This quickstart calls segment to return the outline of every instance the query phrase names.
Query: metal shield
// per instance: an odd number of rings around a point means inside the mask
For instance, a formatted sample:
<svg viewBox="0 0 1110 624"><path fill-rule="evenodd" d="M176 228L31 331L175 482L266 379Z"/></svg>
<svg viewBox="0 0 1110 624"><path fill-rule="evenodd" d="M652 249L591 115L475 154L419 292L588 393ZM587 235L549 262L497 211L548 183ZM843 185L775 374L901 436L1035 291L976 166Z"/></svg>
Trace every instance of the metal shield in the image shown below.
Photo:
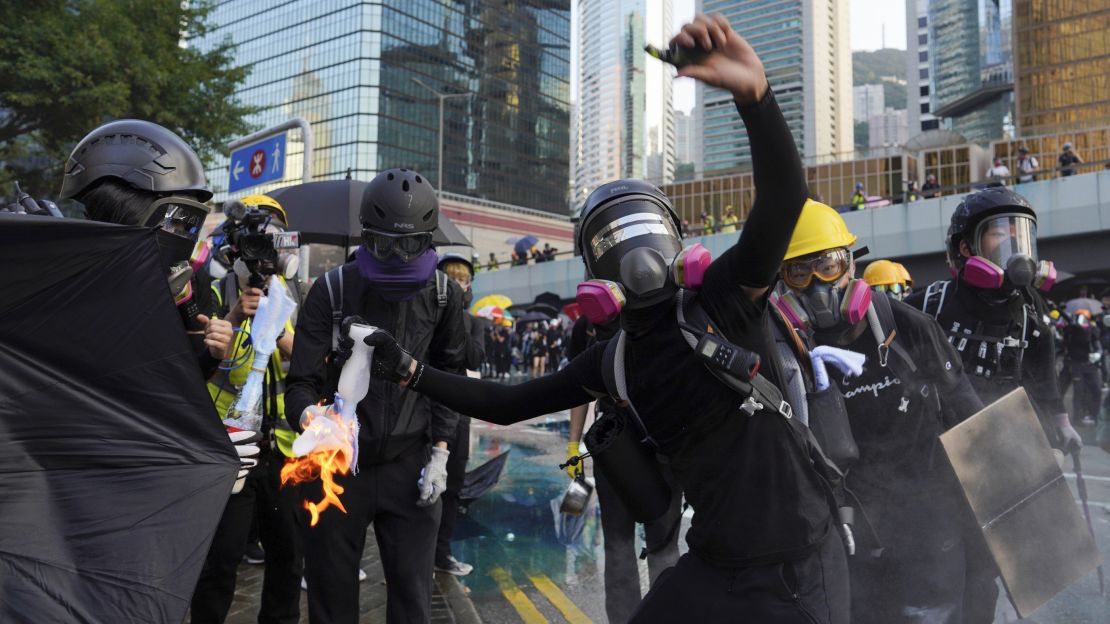
<svg viewBox="0 0 1110 624"><path fill-rule="evenodd" d="M1082 516L1024 389L1017 388L941 436L941 441L1000 573L1014 607L1021 617L1026 617L1062 590L1098 566L1101 560L1096 544L1086 529Z"/></svg>

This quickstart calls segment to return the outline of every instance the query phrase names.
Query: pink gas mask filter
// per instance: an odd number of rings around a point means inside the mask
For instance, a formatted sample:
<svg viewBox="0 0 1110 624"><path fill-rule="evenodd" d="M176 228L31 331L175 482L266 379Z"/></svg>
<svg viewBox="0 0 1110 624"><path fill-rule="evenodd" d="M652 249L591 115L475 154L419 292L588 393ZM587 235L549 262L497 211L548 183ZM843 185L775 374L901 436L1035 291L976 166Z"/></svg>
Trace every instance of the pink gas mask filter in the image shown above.
<svg viewBox="0 0 1110 624"><path fill-rule="evenodd" d="M583 314L591 323L603 325L614 322L627 302L622 286L618 282L601 279L592 279L578 284L576 291L576 300ZM703 283L705 274L712 262L711 253L700 244L694 244L678 253L671 263L670 272L674 283L682 289L697 290Z"/></svg>

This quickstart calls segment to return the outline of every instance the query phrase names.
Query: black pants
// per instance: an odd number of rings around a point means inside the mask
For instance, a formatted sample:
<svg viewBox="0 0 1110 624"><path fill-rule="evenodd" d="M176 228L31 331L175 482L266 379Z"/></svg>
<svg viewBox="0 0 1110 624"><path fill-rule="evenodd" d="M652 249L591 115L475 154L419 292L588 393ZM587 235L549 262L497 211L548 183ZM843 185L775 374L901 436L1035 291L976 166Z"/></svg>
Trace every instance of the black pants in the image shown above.
<svg viewBox="0 0 1110 624"><path fill-rule="evenodd" d="M852 624L959 624L962 620L967 565L960 511L955 493L937 492L903 500L895 500L889 496L869 501L865 496L862 501L869 518L884 539L882 555L874 558L871 553L875 546L865 532L857 535L858 553L849 559Z"/></svg>
<svg viewBox="0 0 1110 624"><path fill-rule="evenodd" d="M332 508L323 511L316 527L309 527L306 519L302 526L305 555L305 576L308 589L309 618L312 624L356 624L359 620L359 589L358 572L368 525L373 522L387 586L387 622L391 624L414 623L422 624L430 622L434 547L440 516L440 503L425 508L415 505L419 496L418 481L430 454L427 445L417 445L414 449L387 463L362 466L358 475L337 476L336 482L345 489L340 497L348 513ZM321 499L321 485L317 480L301 485L301 495L315 501Z"/></svg>
<svg viewBox="0 0 1110 624"><path fill-rule="evenodd" d="M1072 379L1074 388L1072 417L1075 422L1085 417L1097 418L1099 410L1101 395L1101 381L1098 364L1071 362Z"/></svg>
<svg viewBox="0 0 1110 624"><path fill-rule="evenodd" d="M594 472L603 533L605 558L604 575L606 613L610 624L621 624L628 622L642 598L638 565L638 554L635 549L635 537L636 523L602 471L595 462ZM681 511L681 492L670 477L670 470L663 471L672 487L673 498L670 509L660 519L645 525L645 535L648 548L657 549L647 557L650 581L653 585L662 572L676 564L679 558L677 541L679 532L677 525Z"/></svg>
<svg viewBox="0 0 1110 624"><path fill-rule="evenodd" d="M831 530L819 550L801 560L737 569L723 568L711 565L692 552L682 556L676 565L663 573L639 606L631 621L635 624L698 622L727 622L793 624L847 624L849 620L849 587L845 552L838 533Z"/></svg>
<svg viewBox="0 0 1110 624"><path fill-rule="evenodd" d="M302 550L297 521L302 501L293 488L280 488L280 471L285 459L278 452L263 451L259 464L248 476L242 492L229 497L192 598L191 618L192 624L222 624L228 614L234 595L237 577L237 568L243 556L253 519L257 518L260 537L266 554L264 577L258 623L263 624L296 624L299 620L300 583L302 574Z"/></svg>
<svg viewBox="0 0 1110 624"><path fill-rule="evenodd" d="M450 453L447 464L447 488L442 497L442 511L435 548L435 564L444 568L449 562L449 557L453 554L451 548L451 539L458 514L459 496L465 479L466 467L469 457L469 445L470 417L459 415L455 439L449 445Z"/></svg>

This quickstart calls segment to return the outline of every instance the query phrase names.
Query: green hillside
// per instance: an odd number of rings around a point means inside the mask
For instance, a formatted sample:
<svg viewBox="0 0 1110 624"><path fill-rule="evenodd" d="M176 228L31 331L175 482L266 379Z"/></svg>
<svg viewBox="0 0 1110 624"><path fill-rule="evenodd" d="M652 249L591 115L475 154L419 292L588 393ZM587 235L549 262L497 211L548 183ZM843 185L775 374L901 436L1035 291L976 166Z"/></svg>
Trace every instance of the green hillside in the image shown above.
<svg viewBox="0 0 1110 624"><path fill-rule="evenodd" d="M904 86L882 81L883 76L894 76L905 81L906 65L905 50L887 48L871 52L861 51L853 52L853 85L883 84L885 105L890 108L903 110L906 106L906 91Z"/></svg>

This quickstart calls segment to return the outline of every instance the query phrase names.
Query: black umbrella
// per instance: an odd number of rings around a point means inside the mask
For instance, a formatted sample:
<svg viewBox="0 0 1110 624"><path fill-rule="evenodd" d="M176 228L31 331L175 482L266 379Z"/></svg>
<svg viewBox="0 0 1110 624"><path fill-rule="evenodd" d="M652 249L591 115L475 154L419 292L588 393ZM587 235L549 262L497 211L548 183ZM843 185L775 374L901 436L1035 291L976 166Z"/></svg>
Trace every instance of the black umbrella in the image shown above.
<svg viewBox="0 0 1110 624"><path fill-rule="evenodd" d="M240 464L206 389L170 294L153 229L27 216L0 216L0 247L8 261L0 277L0 509L0 622L181 622Z"/></svg>
<svg viewBox="0 0 1110 624"><path fill-rule="evenodd" d="M361 201L367 182L356 180L345 179L314 182L281 188L267 193L282 205L288 216L290 230L301 232L301 243L324 243L348 247L360 241L362 228L359 219ZM457 245L472 246L470 242L442 212L439 216L439 226L434 233L434 243L439 246Z"/></svg>
<svg viewBox="0 0 1110 624"><path fill-rule="evenodd" d="M459 502L460 510L465 514L468 506L497 484L511 450L496 456L472 470L466 473L463 484L459 494Z"/></svg>
<svg viewBox="0 0 1110 624"><path fill-rule="evenodd" d="M515 316L514 318L517 324L552 320L554 316L540 309L530 309L522 315Z"/></svg>

